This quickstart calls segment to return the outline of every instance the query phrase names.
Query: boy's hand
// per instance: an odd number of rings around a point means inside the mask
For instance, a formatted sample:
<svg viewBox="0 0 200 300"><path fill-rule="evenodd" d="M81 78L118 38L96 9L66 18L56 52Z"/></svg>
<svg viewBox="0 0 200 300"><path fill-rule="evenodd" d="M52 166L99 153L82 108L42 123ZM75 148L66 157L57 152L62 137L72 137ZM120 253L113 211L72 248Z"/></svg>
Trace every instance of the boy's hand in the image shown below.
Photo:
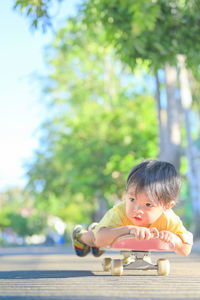
<svg viewBox="0 0 200 300"><path fill-rule="evenodd" d="M166 231L162 230L164 231L160 231L159 234L159 238L165 242L170 243L174 243L174 234L172 232Z"/></svg>
<svg viewBox="0 0 200 300"><path fill-rule="evenodd" d="M152 238L153 236L154 238L159 236L159 233L157 229L155 228L150 228L150 229L145 227L141 227L133 226L130 230L130 234L135 236L136 239L141 240L148 240Z"/></svg>

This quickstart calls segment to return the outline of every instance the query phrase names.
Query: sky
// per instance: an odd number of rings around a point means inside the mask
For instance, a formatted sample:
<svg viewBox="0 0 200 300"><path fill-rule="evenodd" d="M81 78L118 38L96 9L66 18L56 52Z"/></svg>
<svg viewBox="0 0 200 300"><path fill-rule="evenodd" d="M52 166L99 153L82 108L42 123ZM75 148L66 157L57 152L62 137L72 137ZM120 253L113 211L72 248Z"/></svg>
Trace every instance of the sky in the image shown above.
<svg viewBox="0 0 200 300"><path fill-rule="evenodd" d="M44 47L52 41L52 36L50 32L44 34L40 31L30 31L30 20L21 15L17 11L13 11L12 6L13 1L0 1L0 91L0 192L6 191L8 187L18 186L23 188L27 181L24 164L32 159L34 151L39 145L39 127L43 120L47 117L47 113L42 96L42 87L38 79L36 74L45 74L47 71L44 58ZM75 13L75 4L73 0L67 10L69 14Z"/></svg>

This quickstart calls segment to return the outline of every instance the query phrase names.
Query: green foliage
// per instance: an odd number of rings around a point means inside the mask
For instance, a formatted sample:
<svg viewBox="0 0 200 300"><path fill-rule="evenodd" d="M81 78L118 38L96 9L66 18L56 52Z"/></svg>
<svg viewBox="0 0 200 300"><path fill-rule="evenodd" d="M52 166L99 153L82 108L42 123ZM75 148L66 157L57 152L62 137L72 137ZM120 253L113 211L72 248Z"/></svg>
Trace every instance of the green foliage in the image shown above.
<svg viewBox="0 0 200 300"><path fill-rule="evenodd" d="M24 236L28 235L27 225L28 221L27 218L25 218L17 213L11 212L12 213L8 214L8 217L10 221L10 225L9 227L13 229L13 231L17 233L20 236Z"/></svg>
<svg viewBox="0 0 200 300"><path fill-rule="evenodd" d="M138 58L149 61L154 69L157 69L164 66L166 62L176 65L176 58L177 54L182 54L186 55L188 65L195 68L200 62L199 56L200 46L200 29L199 16L200 0L193 1L193 0L186 1L178 0L137 0L139 1L115 0L111 1L105 0L84 0L78 12L79 18L83 17L90 30L96 34L96 28L101 24L103 25L106 35L107 42L114 47L119 55L121 60L127 63L131 68L135 66ZM53 2L52 0L15 0L14 8L17 9L31 20L33 27L37 28L40 23L44 29L50 26L52 18L50 12ZM61 2L61 0L57 0L53 4Z"/></svg>
<svg viewBox="0 0 200 300"><path fill-rule="evenodd" d="M18 213L12 212L10 208L10 212L2 211L5 216L3 220L7 221L1 224L2 229L5 228L9 227L10 228L16 233L20 236L24 237L27 236L32 236L30 235L41 233L44 229L46 225L46 220L45 216L42 215L38 213L38 214L28 217L30 218L24 217Z"/></svg>
<svg viewBox="0 0 200 300"><path fill-rule="evenodd" d="M10 226L10 220L8 215L9 211L8 209L1 209L0 214L0 230L1 230L6 227Z"/></svg>
<svg viewBox="0 0 200 300"><path fill-rule="evenodd" d="M37 28L41 25L44 31L48 28L47 27L51 26L51 21L50 10L52 5L54 1L50 0L16 0L14 5L13 8L18 10L20 13L25 15L30 18L31 22L31 26L36 29ZM57 2L61 2L63 0L57 0Z"/></svg>
<svg viewBox="0 0 200 300"><path fill-rule="evenodd" d="M0 230L7 228L11 228L14 232L23 237L29 235L40 233L45 229L46 225L46 214L40 212L34 208L33 200L30 195L27 191L16 188L10 188L5 192L0 194L0 202L1 206L0 217Z"/></svg>
<svg viewBox="0 0 200 300"><path fill-rule="evenodd" d="M157 156L157 127L155 103L146 86L141 87L139 95L137 91L137 78L131 74L129 70L115 58L112 48L105 45L104 33L99 26L97 36L93 37L85 25L75 19L71 19L66 28L61 29L57 34L54 42L48 53L48 61L52 70L45 91L48 95L51 118L42 125L43 135L40 149L35 154L35 158L28 168L29 183L28 187L35 194L39 207L55 213L68 222L88 222L88 218L94 211L98 197L103 197L108 201L114 198L121 199L124 191L126 177L132 166L144 158Z"/></svg>
<svg viewBox="0 0 200 300"><path fill-rule="evenodd" d="M137 58L150 61L154 69L163 67L166 62L176 65L176 58L177 54L185 54L189 65L194 65L199 64L199 56L195 54L200 51L200 40L199 13L200 1L168 1L164 0L156 1L145 0L135 1L129 1L87 0L83 7L83 11L86 23L91 25L90 28L95 28L95 24L102 24L106 32L106 39L116 48L121 59L131 66L135 66Z"/></svg>
<svg viewBox="0 0 200 300"><path fill-rule="evenodd" d="M44 213L38 212L36 212L28 218L27 219L27 228L25 234L31 236L35 234L38 234L43 233L47 226L47 217Z"/></svg>
<svg viewBox="0 0 200 300"><path fill-rule="evenodd" d="M118 198L122 197L124 180L130 168L143 157L152 157L157 155L156 140L156 117L152 98L145 92L146 88L141 89L139 96L130 84L134 82L134 76L131 77L129 71L116 60L116 56L133 70L139 62L154 71L162 67L167 63L177 65L177 54L182 54L186 56L187 67L191 69L195 78L191 84L194 98L193 107L199 112L199 70L200 33L199 14L200 0L193 1L177 0L140 0L136 1L118 0L85 0L79 13L79 20L85 20L81 24L76 20L70 20L68 27L62 29L57 33L54 43L49 52L49 64L53 70L49 77L49 83L45 90L51 100L49 104L51 111L51 117L42 127L44 134L41 144L42 150L37 151L33 163L28 167L29 187L35 194L37 198L37 206L44 210L56 212L67 221L87 221L87 215L94 210L97 196L104 197L110 203L110 198ZM38 27L38 24L48 25L51 18L49 12L51 0L15 0L16 6L31 19L33 26ZM79 213L80 206L83 218ZM129 84L123 85L124 81Z"/></svg>

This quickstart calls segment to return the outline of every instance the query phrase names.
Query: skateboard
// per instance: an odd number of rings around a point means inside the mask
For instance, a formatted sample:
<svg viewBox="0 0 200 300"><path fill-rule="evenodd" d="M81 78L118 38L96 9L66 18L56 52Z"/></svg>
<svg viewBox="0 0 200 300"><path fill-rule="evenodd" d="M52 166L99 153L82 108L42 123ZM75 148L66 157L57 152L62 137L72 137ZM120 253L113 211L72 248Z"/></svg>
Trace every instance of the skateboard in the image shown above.
<svg viewBox="0 0 200 300"><path fill-rule="evenodd" d="M170 265L169 260L165 259L159 259L155 265L151 259L150 252L161 252L165 251L168 252L174 251L174 246L172 243L168 243L164 242L158 238L152 238L148 240L139 240L135 239L133 235L128 235L121 237L116 240L110 245L106 247L100 249L104 250L120 251L124 258L122 259L112 259L109 257L104 258L103 263L103 271L111 271L111 274L115 276L119 276L123 274L123 270L157 270L157 274L161 276L165 276L169 275L170 271Z"/></svg>

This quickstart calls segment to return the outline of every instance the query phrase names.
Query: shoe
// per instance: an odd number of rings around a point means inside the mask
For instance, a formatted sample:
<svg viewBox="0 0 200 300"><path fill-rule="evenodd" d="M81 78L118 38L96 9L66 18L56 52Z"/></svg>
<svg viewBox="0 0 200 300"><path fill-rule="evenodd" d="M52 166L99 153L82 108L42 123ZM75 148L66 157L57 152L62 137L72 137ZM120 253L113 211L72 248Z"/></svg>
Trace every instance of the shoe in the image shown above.
<svg viewBox="0 0 200 300"><path fill-rule="evenodd" d="M80 241L80 238L83 233L88 232L80 225L75 225L72 231L72 244L75 252L77 256L83 257L87 255L90 251L90 246L87 245Z"/></svg>
<svg viewBox="0 0 200 300"><path fill-rule="evenodd" d="M93 230L95 229L98 224L99 223L94 222L92 223L88 226L88 231Z"/></svg>
<svg viewBox="0 0 200 300"><path fill-rule="evenodd" d="M91 253L94 255L92 256L99 257L104 253L104 251L99 249L100 248L95 247L91 247ZM93 224L89 225L88 230L94 230L98 224L99 223L91 223Z"/></svg>
<svg viewBox="0 0 200 300"><path fill-rule="evenodd" d="M91 251L92 255L96 257L100 257L105 251L104 250L100 250L100 248L95 247L91 247Z"/></svg>

